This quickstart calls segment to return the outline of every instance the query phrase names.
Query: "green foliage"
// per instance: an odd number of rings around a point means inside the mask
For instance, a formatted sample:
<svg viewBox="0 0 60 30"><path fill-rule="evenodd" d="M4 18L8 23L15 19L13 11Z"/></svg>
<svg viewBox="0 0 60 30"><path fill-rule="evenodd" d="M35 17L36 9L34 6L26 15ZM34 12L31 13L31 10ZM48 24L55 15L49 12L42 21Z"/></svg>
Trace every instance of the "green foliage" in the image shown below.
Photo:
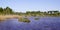
<svg viewBox="0 0 60 30"><path fill-rule="evenodd" d="M7 7L4 9L4 12L7 14L11 14L13 12L11 8Z"/></svg>
<svg viewBox="0 0 60 30"><path fill-rule="evenodd" d="M20 15L31 16L60 16L60 12L56 10L57 11L49 11L45 12L37 11L28 11L25 13L15 12L10 8L8 7L4 8L0 7L0 14L13 14Z"/></svg>
<svg viewBox="0 0 60 30"><path fill-rule="evenodd" d="M3 12L3 8L0 7L0 12Z"/></svg>
<svg viewBox="0 0 60 30"><path fill-rule="evenodd" d="M2 9L4 8L0 8L0 14L12 14L13 12L11 8L7 7L6 8Z"/></svg>
<svg viewBox="0 0 60 30"><path fill-rule="evenodd" d="M25 18L20 18L19 21L21 22L25 22L29 23L31 21L29 19Z"/></svg>

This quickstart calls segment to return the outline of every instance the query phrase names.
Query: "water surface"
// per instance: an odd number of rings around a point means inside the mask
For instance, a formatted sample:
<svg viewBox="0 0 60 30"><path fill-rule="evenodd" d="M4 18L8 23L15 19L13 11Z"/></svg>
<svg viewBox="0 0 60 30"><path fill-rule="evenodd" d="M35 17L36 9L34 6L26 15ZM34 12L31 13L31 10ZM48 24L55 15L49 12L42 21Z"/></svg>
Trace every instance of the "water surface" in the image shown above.
<svg viewBox="0 0 60 30"><path fill-rule="evenodd" d="M60 30L60 17L38 17L41 18L37 20L33 19L36 17L28 17L28 19L32 22L28 23L24 22L19 22L18 19L7 19L7 21L1 22L0 23L0 30Z"/></svg>

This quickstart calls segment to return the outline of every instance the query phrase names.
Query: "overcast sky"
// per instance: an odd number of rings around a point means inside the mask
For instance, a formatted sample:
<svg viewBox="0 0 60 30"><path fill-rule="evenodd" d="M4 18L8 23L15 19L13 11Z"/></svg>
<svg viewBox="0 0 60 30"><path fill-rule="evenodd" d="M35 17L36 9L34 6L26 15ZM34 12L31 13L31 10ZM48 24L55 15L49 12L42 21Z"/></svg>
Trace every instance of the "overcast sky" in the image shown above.
<svg viewBox="0 0 60 30"><path fill-rule="evenodd" d="M20 12L33 11L43 11L56 10L60 10L60 0L0 0L0 7L4 7L3 8L7 7L7 6L11 8L15 11Z"/></svg>

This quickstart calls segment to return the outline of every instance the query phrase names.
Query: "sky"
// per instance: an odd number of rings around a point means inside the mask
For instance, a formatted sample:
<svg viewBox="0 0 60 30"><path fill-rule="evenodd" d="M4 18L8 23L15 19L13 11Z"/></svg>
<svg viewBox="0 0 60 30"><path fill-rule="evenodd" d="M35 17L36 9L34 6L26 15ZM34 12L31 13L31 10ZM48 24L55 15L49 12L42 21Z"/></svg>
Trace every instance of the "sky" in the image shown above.
<svg viewBox="0 0 60 30"><path fill-rule="evenodd" d="M56 10L60 11L60 0L0 0L0 7L4 8L9 7L12 9L14 10L12 11L20 12L33 11L47 11Z"/></svg>

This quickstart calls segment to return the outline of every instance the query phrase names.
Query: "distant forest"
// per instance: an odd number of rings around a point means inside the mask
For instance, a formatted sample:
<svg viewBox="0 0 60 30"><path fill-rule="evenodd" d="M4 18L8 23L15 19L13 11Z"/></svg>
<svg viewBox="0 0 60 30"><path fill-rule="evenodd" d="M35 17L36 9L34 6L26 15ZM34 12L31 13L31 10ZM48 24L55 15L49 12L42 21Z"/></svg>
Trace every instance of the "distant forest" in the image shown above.
<svg viewBox="0 0 60 30"><path fill-rule="evenodd" d="M57 11L52 11L54 10L45 12L37 11L33 11L29 12L31 11L26 11L26 13L19 12L15 12L10 8L8 7L4 8L0 7L0 15L20 15L31 16L60 16L60 12L56 10Z"/></svg>

